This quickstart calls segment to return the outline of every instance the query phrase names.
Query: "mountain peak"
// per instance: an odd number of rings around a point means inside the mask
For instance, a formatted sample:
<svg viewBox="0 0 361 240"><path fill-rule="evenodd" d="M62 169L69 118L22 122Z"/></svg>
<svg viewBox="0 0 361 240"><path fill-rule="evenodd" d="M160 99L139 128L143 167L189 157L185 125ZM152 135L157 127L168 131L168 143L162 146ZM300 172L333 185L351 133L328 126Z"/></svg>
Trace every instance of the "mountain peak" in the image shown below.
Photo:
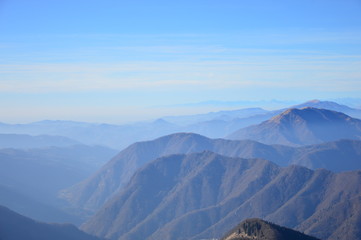
<svg viewBox="0 0 361 240"><path fill-rule="evenodd" d="M306 107L298 108L290 108L269 120L278 122L281 120L286 120L296 121L299 117L298 122L301 119L305 121L317 121L321 119L329 120L327 121L332 121L341 118L345 119L350 118L350 117L345 114L331 110L323 109L307 106Z"/></svg>
<svg viewBox="0 0 361 240"><path fill-rule="evenodd" d="M293 119L296 117L300 117L307 111L313 111L314 108L310 107L305 107L300 109L298 108L291 108L286 110L280 114L275 116L268 121L272 122L279 123L282 121L286 121L284 120L289 119L291 118Z"/></svg>
<svg viewBox="0 0 361 240"><path fill-rule="evenodd" d="M317 240L317 238L312 237L293 230L288 228L283 227L257 218L252 218L254 219L249 219L245 220L233 229L224 237L220 240L284 240L288 239L297 240Z"/></svg>
<svg viewBox="0 0 361 240"><path fill-rule="evenodd" d="M359 109L352 108L348 106L340 104L336 102L330 101L325 101L317 99L315 99L296 105L295 105L290 108L296 108L301 109L305 107L311 107L321 109L325 109L334 111L341 112L355 118L361 118L361 110Z"/></svg>
<svg viewBox="0 0 361 240"><path fill-rule="evenodd" d="M311 100L306 102L307 103L321 103L321 100L315 99Z"/></svg>
<svg viewBox="0 0 361 240"><path fill-rule="evenodd" d="M268 144L302 145L314 144L328 141L333 141L344 138L351 139L361 139L361 121L353 118L343 113L335 111L307 106L300 108L291 108L272 118L260 124L241 129L229 136L232 139L249 139ZM334 130L338 128L338 132Z"/></svg>
<svg viewBox="0 0 361 240"><path fill-rule="evenodd" d="M155 120L154 119L153 123L158 124L168 124L170 123L162 118L159 118Z"/></svg>

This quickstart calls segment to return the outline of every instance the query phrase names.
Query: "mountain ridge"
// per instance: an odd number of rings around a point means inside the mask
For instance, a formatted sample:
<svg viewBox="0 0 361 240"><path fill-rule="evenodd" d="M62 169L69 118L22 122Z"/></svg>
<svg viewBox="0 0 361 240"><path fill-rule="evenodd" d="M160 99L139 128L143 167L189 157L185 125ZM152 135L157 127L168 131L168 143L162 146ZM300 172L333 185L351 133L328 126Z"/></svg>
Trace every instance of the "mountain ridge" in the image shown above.
<svg viewBox="0 0 361 240"><path fill-rule="evenodd" d="M308 167L317 168L329 168L334 171L349 170L353 170L361 167L360 159L361 153L358 147L361 147L361 142L356 140L343 140L333 143L325 143L317 145L296 148L288 146L276 145L268 145L249 140L237 140L211 139L197 134L187 133L179 133L162 137L151 141L147 141L133 144L121 152L112 159L101 169L91 177L66 190L62 191L61 197L68 200L73 205L79 207L85 206L89 210L96 210L108 199L126 184L137 169L154 159L171 154L200 152L208 150L231 157L258 158L266 159L274 162L282 166L293 164L300 164ZM340 166L338 157L344 157L347 156L347 161L343 162L344 166ZM320 159L323 155L327 155L331 161L321 161ZM340 154L345 149L349 149L349 155Z"/></svg>
<svg viewBox="0 0 361 240"><path fill-rule="evenodd" d="M48 120L25 124L10 124L0 123L0 133L12 133L38 135L42 134L63 136L71 138L88 145L103 145L120 150L135 142L150 140L161 136L179 132L193 132L213 138L225 137L241 128L260 123L288 109L290 107L269 111L255 108L213 112L202 114L198 114L187 116L159 117L167 122L152 121L146 122L138 122L120 125L114 124L81 122L52 120ZM318 100L305 102L298 105L289 106L292 108L298 108L308 106L333 110L343 112L351 116L361 118L361 110L352 108L332 102Z"/></svg>
<svg viewBox="0 0 361 240"><path fill-rule="evenodd" d="M293 165L282 168L266 160L258 159L246 159L227 157L212 152L206 151L201 153L183 154L172 155L156 159L138 170L134 175L126 187L110 200L88 221L80 227L87 232L103 237L120 240L143 239L153 240L160 239L168 240L217 238L226 231L229 225L235 225L239 220L254 217L264 218L277 224L297 229L318 213L321 222L325 222L325 218L330 208L336 204L345 204L349 198L361 196L361 171L334 173L323 169L311 170L304 167ZM310 224L303 230L308 234L319 236L321 232L313 231L315 224ZM329 240L334 232L323 223L323 233ZM338 221L342 221L351 217L351 211L346 212ZM338 229L343 233L353 227L358 228L354 221L347 229ZM354 240L361 237L352 235ZM345 182L349 184L345 187L343 186Z"/></svg>
<svg viewBox="0 0 361 240"><path fill-rule="evenodd" d="M281 144L295 146L315 144L327 141L337 140L342 138L357 139L361 139L361 121L339 112L329 110L306 107L299 109L295 108L289 109L274 117L257 125L243 128L228 136L229 139L250 139L267 144ZM339 129L336 131L333 129Z"/></svg>

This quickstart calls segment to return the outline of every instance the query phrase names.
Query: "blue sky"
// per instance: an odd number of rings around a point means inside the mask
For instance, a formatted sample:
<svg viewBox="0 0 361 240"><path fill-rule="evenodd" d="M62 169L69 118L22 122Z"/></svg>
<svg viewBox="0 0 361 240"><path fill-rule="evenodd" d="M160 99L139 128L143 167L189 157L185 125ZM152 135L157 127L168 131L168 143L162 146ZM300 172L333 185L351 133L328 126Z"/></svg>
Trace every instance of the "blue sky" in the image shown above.
<svg viewBox="0 0 361 240"><path fill-rule="evenodd" d="M71 120L119 123L168 115L209 111L216 108L180 108L181 104L209 101L255 101L276 99L303 101L311 99L360 98L361 91L361 0L269 1L265 0L211 1L134 1L32 0L0 0L0 122L26 122L47 119L66 119Z"/></svg>

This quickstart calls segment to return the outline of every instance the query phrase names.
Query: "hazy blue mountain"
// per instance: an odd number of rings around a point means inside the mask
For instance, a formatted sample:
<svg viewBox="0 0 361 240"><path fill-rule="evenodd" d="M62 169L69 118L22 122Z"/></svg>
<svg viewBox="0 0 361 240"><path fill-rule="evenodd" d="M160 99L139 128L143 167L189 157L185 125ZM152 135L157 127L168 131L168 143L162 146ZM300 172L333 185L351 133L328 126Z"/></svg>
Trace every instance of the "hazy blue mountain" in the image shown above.
<svg viewBox="0 0 361 240"><path fill-rule="evenodd" d="M358 109L361 109L361 98L337 98L335 99L330 99L328 100L332 101L349 106L350 107Z"/></svg>
<svg viewBox="0 0 361 240"><path fill-rule="evenodd" d="M294 153L289 157L290 161L289 164L295 164L304 166L312 169L323 168L336 172L356 170L361 168L361 141L355 140L348 140L345 139L336 141L318 144L302 147L296 148Z"/></svg>
<svg viewBox="0 0 361 240"><path fill-rule="evenodd" d="M297 229L302 228L305 233L316 237L323 236L323 239L334 239L333 235L352 237L340 239L361 239L361 235L353 234L360 231L359 214L352 211L358 208L361 195L361 171L335 173L325 170L313 170L294 165L282 168L268 161L259 159L244 159L227 157L210 152L203 152L194 154L182 154L163 157L149 163L136 172L127 186L110 200L88 221L81 227L85 232L112 239L126 240L135 239L161 239L165 240L192 239L207 239L218 238L232 226L244 219L258 217L288 227ZM335 206L343 207L337 211L343 213L334 218L327 218L329 214L333 215ZM352 199L356 199L354 209L349 203ZM311 221L317 215L317 221ZM341 224L346 220L348 224ZM317 226L323 224L321 228Z"/></svg>
<svg viewBox="0 0 361 240"><path fill-rule="evenodd" d="M71 165L76 165L84 171L91 173L98 169L119 152L119 151L114 149L102 146L97 146L95 145L91 146L78 144L66 147L52 147L40 148L28 149L23 152L38 158L47 159L51 159L54 161L65 163Z"/></svg>
<svg viewBox="0 0 361 240"><path fill-rule="evenodd" d="M23 216L17 213L12 211L6 207L0 206L0 239L3 240L66 240L100 240L99 238L92 236L81 231L74 226L69 224L49 224L35 221L29 218Z"/></svg>
<svg viewBox="0 0 361 240"><path fill-rule="evenodd" d="M61 148L56 147L41 149L30 149L26 150L14 149L0 149L0 175L1 183L23 193L29 194L34 197L38 197L42 199L48 199L55 198L57 191L65 187L69 186L86 178L96 171L99 167L114 155L114 150L101 147L92 147L79 145Z"/></svg>
<svg viewBox="0 0 361 240"><path fill-rule="evenodd" d="M332 141L344 138L349 139L361 139L361 120L356 119L342 113L329 110L306 107L308 108L296 109L289 109L282 113L260 124L244 128L243 128L228 136L231 139L250 139L268 144L301 145L315 144L328 141Z"/></svg>
<svg viewBox="0 0 361 240"><path fill-rule="evenodd" d="M57 195L58 191L64 188L69 187L78 182L88 177L113 156L115 155L116 151L108 148L96 146L75 145L68 147L53 147L38 149L29 149L25 150L17 149L0 149L0 183L9 190L4 192L0 199L1 204L11 207L7 204L16 204L15 195L11 193L16 193L34 200L35 201L21 201L22 209L27 210L35 210L40 211L40 203L53 206L60 205ZM18 209L14 208L22 213L30 213L27 216L38 219L39 215L43 216L40 220L46 220L58 221L60 218L50 211L37 215L36 211L30 211L24 212ZM33 205L34 202L38 202L39 204Z"/></svg>
<svg viewBox="0 0 361 240"><path fill-rule="evenodd" d="M260 219L255 218L253 219L247 219L243 221L231 230L220 239L223 240L317 240L317 238L310 236L304 234L300 232L265 221Z"/></svg>
<svg viewBox="0 0 361 240"><path fill-rule="evenodd" d="M182 128L181 130L184 132L191 132L206 136L212 138L218 138L226 136L241 128L246 127L253 124L259 123L270 118L277 114L273 112L269 112L267 113L254 115L250 117L242 118L236 118L228 121L224 120L211 120L192 124Z"/></svg>
<svg viewBox="0 0 361 240"><path fill-rule="evenodd" d="M170 105L170 107L199 107L197 108L204 107L209 107L232 108L248 108L256 106L267 106L265 107L274 109L279 108L283 106L288 106L297 104L299 102L297 101L291 100L293 101L288 101L272 99L272 100L249 101L245 100L241 101L228 101L210 100L201 102L189 103L182 104Z"/></svg>
<svg viewBox="0 0 361 240"><path fill-rule="evenodd" d="M54 136L44 135L34 136L23 134L0 134L0 148L20 148L24 149L33 148L40 148L44 147L57 146L61 147L75 145L80 143L76 141L66 137L58 136Z"/></svg>
<svg viewBox="0 0 361 240"><path fill-rule="evenodd" d="M189 124L182 131L194 132L209 137L223 137L243 127L247 127L247 126L260 123L269 119L279 114L288 109L289 108L280 109L271 111L255 108L248 109L243 109L231 111L223 111L205 114L165 118L172 122L180 119L179 124L181 124L183 119L190 119L193 121L188 121ZM300 108L309 107L320 108L342 112L351 116L361 118L361 110L352 108L329 101L312 100L298 105L291 106L291 108ZM197 116L201 116L198 119Z"/></svg>
<svg viewBox="0 0 361 240"><path fill-rule="evenodd" d="M51 121L47 120L28 124L0 124L0 133L16 133L36 135L45 134L69 137L87 145L102 145L117 149L121 149L136 141L147 140L171 133L177 132L178 127L163 120L158 120L151 122L138 123L123 125L102 124L67 121Z"/></svg>
<svg viewBox="0 0 361 240"><path fill-rule="evenodd" d="M220 120L211 120L192 124L183 128L183 132L190 132L195 133L212 138L214 138L223 137L228 131L230 122L237 121L235 120L227 121L219 119ZM238 129L240 128L236 128L234 131Z"/></svg>
<svg viewBox="0 0 361 240"><path fill-rule="evenodd" d="M164 117L154 121L133 123L120 125L97 123L91 123L67 121L43 121L26 124L10 124L0 123L0 133L40 135L54 135L67 137L88 145L101 145L106 146L120 150L135 142L150 140L156 138L169 134L180 132L192 132L214 138L224 137L242 128L263 122L283 112L287 108L268 111L258 108L248 108L235 110L214 112L203 114L199 114L183 116ZM311 107L323 108L333 110L340 111L355 117L360 117L360 110L351 108L332 102L314 100L302 104L293 106L294 108Z"/></svg>
<svg viewBox="0 0 361 240"><path fill-rule="evenodd" d="M339 112L341 112L355 118L361 118L361 109L352 108L345 105L339 104L335 102L331 101L324 101L316 100L312 100L304 103L292 106L291 108L296 108L300 109L302 108L309 107L323 109L331 110Z"/></svg>
<svg viewBox="0 0 361 240"><path fill-rule="evenodd" d="M36 220L45 222L72 223L77 225L81 224L84 220L74 214L69 213L56 207L48 205L46 203L35 200L29 196L23 194L15 191L15 190L5 186L0 185L0 205L7 207L15 211L24 216L29 217Z"/></svg>
<svg viewBox="0 0 361 240"><path fill-rule="evenodd" d="M119 153L100 170L89 178L82 182L68 189L62 191L61 197L69 202L76 208L84 208L87 210L96 210L105 203L108 199L128 182L130 178L137 169L152 160L159 157L171 154L200 152L207 150L231 157L256 158L263 158L274 162L282 166L286 166L290 164L298 164L314 168L324 168L336 171L340 171L361 169L361 164L360 141L343 140L311 146L299 147L299 148L277 145L267 145L248 140L236 140L210 139L200 135L189 133L178 133L159 138L155 140L151 141L135 143Z"/></svg>
<svg viewBox="0 0 361 240"><path fill-rule="evenodd" d="M261 108L245 108L243 109L231 110L223 111L211 112L203 114L186 115L180 116L171 116L163 117L163 119L169 122L182 126L186 126L203 122L212 121L230 121L237 118L244 118L256 115L261 114L267 113L268 111Z"/></svg>
<svg viewBox="0 0 361 240"><path fill-rule="evenodd" d="M224 113L224 117L218 117L210 118L211 114L204 114L209 117L204 120L192 123L184 127L182 131L188 132L192 132L200 134L209 137L215 138L220 137L224 137L242 128L247 127L251 125L258 124L271 118L287 110L289 108L280 109L271 111L257 111L257 109L249 109L254 111L246 112L247 109L237 110L243 114L236 115L238 114L231 115L232 111L227 112L227 111L213 113L215 114L220 113L218 114ZM313 100L301 104L292 106L291 108L299 108L309 107L326 109L335 111L342 112L356 118L361 118L361 110L348 107L348 106L337 104L338 103L327 101ZM182 120L182 115L178 117ZM184 116L190 118L193 116ZM178 119L175 116L174 119ZM233 111L236 113L238 111Z"/></svg>

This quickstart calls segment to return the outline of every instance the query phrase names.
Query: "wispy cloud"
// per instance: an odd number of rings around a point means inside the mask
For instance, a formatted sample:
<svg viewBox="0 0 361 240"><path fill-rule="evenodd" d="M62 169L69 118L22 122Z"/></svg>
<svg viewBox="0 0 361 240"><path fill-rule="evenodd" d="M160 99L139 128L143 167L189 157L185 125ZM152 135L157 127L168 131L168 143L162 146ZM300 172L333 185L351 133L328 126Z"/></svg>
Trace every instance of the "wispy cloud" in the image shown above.
<svg viewBox="0 0 361 240"><path fill-rule="evenodd" d="M0 92L27 92L36 93L59 92L124 91L150 90L155 91L185 91L196 88L204 90L258 88L287 88L292 89L303 88L318 89L326 91L336 91L340 89L347 91L361 90L360 75L361 49L350 51L346 43L356 43L361 37L360 32L327 33L314 30L307 32L290 31L280 34L269 32L251 32L228 35L173 35L169 34L151 35L117 35L111 34L81 35L70 35L58 36L54 41L54 36L41 36L41 41L33 46L25 46L18 42L18 48L13 44L4 52L4 56L0 61ZM321 47L322 43L327 44L346 44L334 50Z"/></svg>
<svg viewBox="0 0 361 240"><path fill-rule="evenodd" d="M51 92L102 91L149 89L153 90L166 89L173 90L192 87L202 87L203 89L257 87L274 87L293 88L302 87L332 89L337 89L341 86L345 89L353 90L361 88L361 84L357 80L361 78L361 72L359 68L361 61L361 56L319 56L315 55L285 56L245 56L236 61L221 61L217 59L213 61L198 61L194 62L172 61L168 62L162 61L146 61L110 63L58 63L44 64L0 65L0 73L2 77L0 81L0 92Z"/></svg>

